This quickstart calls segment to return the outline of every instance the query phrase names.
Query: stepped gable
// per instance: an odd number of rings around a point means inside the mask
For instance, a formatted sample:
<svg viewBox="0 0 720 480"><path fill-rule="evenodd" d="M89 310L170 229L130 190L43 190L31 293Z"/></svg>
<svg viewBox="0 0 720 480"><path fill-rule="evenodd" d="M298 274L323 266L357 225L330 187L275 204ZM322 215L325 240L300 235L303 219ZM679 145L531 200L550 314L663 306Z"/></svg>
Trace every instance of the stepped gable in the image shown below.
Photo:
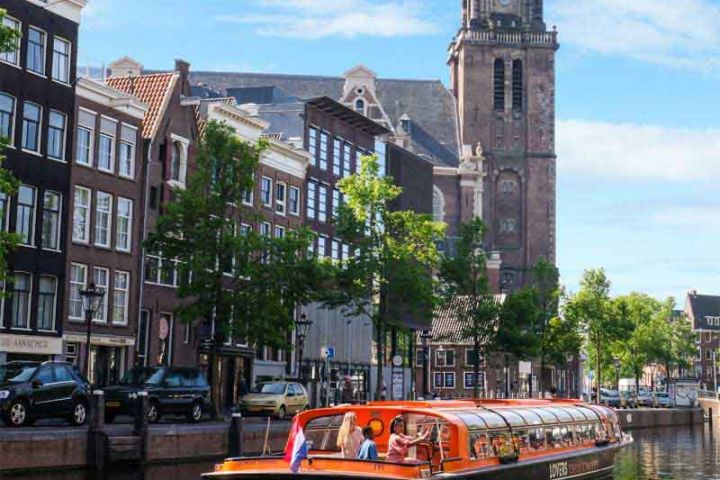
<svg viewBox="0 0 720 480"><path fill-rule="evenodd" d="M413 152L430 159L438 166L458 167L459 163L458 131L457 111L454 97L439 80L379 79L377 81L377 95L394 126L398 125L403 114L409 116L412 123L411 136ZM274 87L303 100L325 96L338 100L342 98L345 81L343 77L246 73L200 72L192 72L189 77L192 84L200 87L204 93L212 91L222 95L227 95L229 90L240 88Z"/></svg>

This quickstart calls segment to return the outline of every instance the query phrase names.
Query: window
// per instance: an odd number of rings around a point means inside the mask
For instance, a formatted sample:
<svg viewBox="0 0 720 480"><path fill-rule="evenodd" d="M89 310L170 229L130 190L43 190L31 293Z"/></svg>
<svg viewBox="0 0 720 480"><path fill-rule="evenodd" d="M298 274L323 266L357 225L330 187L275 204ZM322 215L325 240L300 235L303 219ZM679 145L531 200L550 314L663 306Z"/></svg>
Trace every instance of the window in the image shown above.
<svg viewBox="0 0 720 480"><path fill-rule="evenodd" d="M9 212L9 207L7 194L0 192L0 229L3 231L7 231L8 226Z"/></svg>
<svg viewBox="0 0 720 480"><path fill-rule="evenodd" d="M442 388L443 384L443 377L441 372L434 372L433 377L433 387L434 389L438 389Z"/></svg>
<svg viewBox="0 0 720 480"><path fill-rule="evenodd" d="M449 389L454 389L455 387L455 373L453 372L443 372L444 374L444 388Z"/></svg>
<svg viewBox="0 0 720 480"><path fill-rule="evenodd" d="M323 258L327 257L327 245L328 237L322 235L318 237L318 257L322 259Z"/></svg>
<svg viewBox="0 0 720 480"><path fill-rule="evenodd" d="M285 183L279 182L276 185L276 191L275 206L277 214L285 215L286 211L286 202L287 188Z"/></svg>
<svg viewBox="0 0 720 480"><path fill-rule="evenodd" d="M272 179L268 177L262 177L261 182L261 200L263 205L268 207L272 206Z"/></svg>
<svg viewBox="0 0 720 480"><path fill-rule="evenodd" d="M440 367L455 367L455 350L435 350L435 366Z"/></svg>
<svg viewBox="0 0 720 480"><path fill-rule="evenodd" d="M503 180L501 184L501 189L503 194L508 195L514 192L515 188L515 182L511 180Z"/></svg>
<svg viewBox="0 0 720 480"><path fill-rule="evenodd" d="M342 247L342 258L346 260L348 260L350 257L350 248L348 244L343 244Z"/></svg>
<svg viewBox="0 0 720 480"><path fill-rule="evenodd" d="M32 152L39 153L40 149L40 133L42 112L42 108L38 105L31 102L24 102L23 118L22 141L22 149Z"/></svg>
<svg viewBox="0 0 720 480"><path fill-rule="evenodd" d="M497 58L494 63L494 111L505 111L505 63L503 59Z"/></svg>
<svg viewBox="0 0 720 480"><path fill-rule="evenodd" d="M73 241L84 243L89 243L90 239L90 221L91 199L91 194L90 190L85 188L76 186L74 194L73 217Z"/></svg>
<svg viewBox="0 0 720 480"><path fill-rule="evenodd" d="M29 329L29 322L31 291L32 280L30 275L26 273L18 273L13 274L12 287L13 287L12 298L11 326L14 328Z"/></svg>
<svg viewBox="0 0 720 480"><path fill-rule="evenodd" d="M135 172L135 159L137 135L137 129L124 124L121 127L121 136L119 166L119 173L121 177L134 178Z"/></svg>
<svg viewBox="0 0 720 480"><path fill-rule="evenodd" d="M309 127L309 134L308 149L312 156L312 165L316 167L318 163L317 159L318 153L317 149L318 145L318 129L314 127Z"/></svg>
<svg viewBox="0 0 720 480"><path fill-rule="evenodd" d="M38 310L37 327L39 330L54 331L55 327L56 296L57 292L57 279L50 276L40 276L39 280L38 303Z"/></svg>
<svg viewBox="0 0 720 480"><path fill-rule="evenodd" d="M471 348L465 350L465 365L472 366L476 365L475 364L476 358L475 350ZM485 365L485 361L484 356L480 355L480 367L484 367Z"/></svg>
<svg viewBox="0 0 720 480"><path fill-rule="evenodd" d="M262 222L260 228L260 234L263 236L270 237L271 235L272 226L270 223L264 222Z"/></svg>
<svg viewBox="0 0 720 480"><path fill-rule="evenodd" d="M97 288L102 288L106 293L102 298L99 306L92 321L98 323L107 323L107 292L109 291L109 270L105 268L95 267L93 270L93 282Z"/></svg>
<svg viewBox="0 0 720 480"><path fill-rule="evenodd" d="M319 197L318 202L318 220L321 222L327 222L327 200L328 190L327 186L323 185L319 185L318 193Z"/></svg>
<svg viewBox="0 0 720 480"><path fill-rule="evenodd" d="M357 99L355 102L355 111L364 115L365 113L365 101L362 99Z"/></svg>
<svg viewBox="0 0 720 480"><path fill-rule="evenodd" d="M319 166L320 170L327 170L328 150L328 143L329 137L326 132L321 132L320 139Z"/></svg>
<svg viewBox="0 0 720 480"><path fill-rule="evenodd" d="M97 246L110 248L111 243L112 210L113 198L109 193L97 191L96 195L95 242L96 247Z"/></svg>
<svg viewBox="0 0 720 480"><path fill-rule="evenodd" d="M119 271L115 271L114 275L113 292L113 312L112 323L116 325L128 325L129 298L130 276L129 272Z"/></svg>
<svg viewBox="0 0 720 480"><path fill-rule="evenodd" d="M53 79L63 83L70 83L70 66L71 44L67 41L57 37L55 37L53 43L53 54L52 77Z"/></svg>
<svg viewBox="0 0 720 480"><path fill-rule="evenodd" d="M115 138L117 126L116 122L110 119L101 116L101 131L99 139L98 164L98 169L109 173L113 173L115 168Z"/></svg>
<svg viewBox="0 0 720 480"><path fill-rule="evenodd" d="M512 68L513 68L512 77L512 101L513 111L518 112L523 112L523 68L522 61L518 59L513 61Z"/></svg>
<svg viewBox="0 0 720 480"><path fill-rule="evenodd" d="M47 156L53 159L63 161L65 157L66 115L63 114L54 110L51 110L49 115L48 132L48 147Z"/></svg>
<svg viewBox="0 0 720 480"><path fill-rule="evenodd" d="M245 224L241 224L240 227L240 235L245 236L250 235L248 234L252 231L252 227L249 225Z"/></svg>
<svg viewBox="0 0 720 480"><path fill-rule="evenodd" d="M44 193L43 206L42 233L41 244L42 248L52 250L60 250L60 228L61 202L61 195L55 192L47 191Z"/></svg>
<svg viewBox="0 0 720 480"><path fill-rule="evenodd" d="M293 187L291 186L289 190L289 213L296 216L300 214L300 189L297 187Z"/></svg>
<svg viewBox="0 0 720 480"><path fill-rule="evenodd" d="M466 389L474 389L475 385L475 376L474 372L463 372L463 383L464 381L463 388ZM479 372L478 379L478 386L480 389L484 389L484 372Z"/></svg>
<svg viewBox="0 0 720 480"><path fill-rule="evenodd" d="M501 227L500 229L501 233L512 233L516 232L517 228L517 223L515 219L511 218L506 218L508 219L502 219L501 222Z"/></svg>
<svg viewBox="0 0 720 480"><path fill-rule="evenodd" d="M333 218L337 218L338 213L340 206L342 203L342 199L340 191L338 189L334 188L332 193L332 214Z"/></svg>
<svg viewBox="0 0 720 480"><path fill-rule="evenodd" d="M253 191L255 183L255 176L253 173L253 185L249 187L246 191L243 192L243 198L242 202L246 205L251 206L253 205L253 201L254 193Z"/></svg>
<svg viewBox="0 0 720 480"><path fill-rule="evenodd" d="M342 140L335 138L333 144L333 174L338 177L342 176Z"/></svg>
<svg viewBox="0 0 720 480"><path fill-rule="evenodd" d="M28 32L28 39L27 44L28 48L27 55L27 69L38 74L43 75L45 74L45 60L46 38L46 33L34 27L29 27Z"/></svg>
<svg viewBox="0 0 720 480"><path fill-rule="evenodd" d="M185 183L187 168L187 152L189 144L189 141L173 135L173 142L171 150L170 169L170 180L179 183L182 187Z"/></svg>
<svg viewBox="0 0 720 480"><path fill-rule="evenodd" d="M96 115L81 109L78 115L77 143L76 150L76 163L81 165L92 166L93 162L94 138Z"/></svg>
<svg viewBox="0 0 720 480"><path fill-rule="evenodd" d="M20 244L30 246L34 245L35 212L36 198L36 189L25 185L21 185L18 190L16 229L16 233L20 236Z"/></svg>
<svg viewBox="0 0 720 480"><path fill-rule="evenodd" d="M352 175L352 169L351 160L352 146L348 143L343 143L343 160L344 164L343 171L344 169L343 175Z"/></svg>
<svg viewBox="0 0 720 480"><path fill-rule="evenodd" d="M442 192L437 186L433 186L433 220L437 222L444 222L444 197Z"/></svg>
<svg viewBox="0 0 720 480"><path fill-rule="evenodd" d="M340 242L337 240L332 240L331 245L331 260L336 261L340 260Z"/></svg>
<svg viewBox="0 0 720 480"><path fill-rule="evenodd" d="M318 186L316 182L310 181L308 183L307 210L307 218L312 220L316 219L317 213L316 207L317 197L317 188Z"/></svg>
<svg viewBox="0 0 720 480"><path fill-rule="evenodd" d="M116 249L120 251L130 252L131 248L132 234L133 204L132 200L127 198L119 197L117 204L117 217L116 226L117 230L116 235Z"/></svg>
<svg viewBox="0 0 720 480"><path fill-rule="evenodd" d="M71 266L69 286L69 311L68 315L71 320L83 320L84 316L84 312L82 298L80 294L81 290L86 288L87 282L87 266L85 265L73 263Z"/></svg>
<svg viewBox="0 0 720 480"><path fill-rule="evenodd" d="M275 226L275 238L284 238L285 236L285 228L281 226Z"/></svg>
<svg viewBox="0 0 720 480"><path fill-rule="evenodd" d="M20 41L18 37L15 44L15 48L7 52L0 53L0 61L2 61L14 65L19 65L20 57ZM2 18L1 24L11 29L19 31L22 28L19 21L7 16Z"/></svg>
<svg viewBox="0 0 720 480"><path fill-rule="evenodd" d="M0 93L0 136L9 140L10 144L14 144L13 137L14 133L15 111L15 104L16 106L15 98L4 93Z"/></svg>

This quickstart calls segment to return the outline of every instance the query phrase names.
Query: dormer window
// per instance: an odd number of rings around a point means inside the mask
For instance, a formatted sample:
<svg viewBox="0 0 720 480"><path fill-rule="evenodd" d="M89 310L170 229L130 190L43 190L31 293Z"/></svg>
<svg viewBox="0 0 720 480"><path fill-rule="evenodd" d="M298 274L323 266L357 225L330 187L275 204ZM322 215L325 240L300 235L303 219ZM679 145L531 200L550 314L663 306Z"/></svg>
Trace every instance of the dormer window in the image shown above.
<svg viewBox="0 0 720 480"><path fill-rule="evenodd" d="M400 119L400 125L401 129L404 134L410 134L411 125L410 121L410 117L404 116Z"/></svg>
<svg viewBox="0 0 720 480"><path fill-rule="evenodd" d="M365 113L365 101L362 99L357 99L355 102L355 111L364 115Z"/></svg>
<svg viewBox="0 0 720 480"><path fill-rule="evenodd" d="M178 142L174 142L172 147L171 164L171 171L170 178L171 180L181 182L181 173L180 175L181 167L181 156L182 158L181 148Z"/></svg>
<svg viewBox="0 0 720 480"><path fill-rule="evenodd" d="M186 182L188 149L189 145L189 140L183 138L172 134L171 139L171 153L169 169L169 182L176 187L184 187Z"/></svg>

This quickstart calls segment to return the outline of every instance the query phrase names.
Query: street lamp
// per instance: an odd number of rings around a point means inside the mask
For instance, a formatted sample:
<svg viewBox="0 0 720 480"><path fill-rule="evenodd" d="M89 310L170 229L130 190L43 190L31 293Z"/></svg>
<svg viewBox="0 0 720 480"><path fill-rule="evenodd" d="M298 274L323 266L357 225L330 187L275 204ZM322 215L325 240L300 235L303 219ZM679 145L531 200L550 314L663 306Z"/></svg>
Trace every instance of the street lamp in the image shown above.
<svg viewBox="0 0 720 480"><path fill-rule="evenodd" d="M430 354L429 347L429 343L432 338L432 334L430 330L423 330L420 337L422 342L423 354L423 363L422 367L423 379L423 398L427 400L430 395L429 386Z"/></svg>
<svg viewBox="0 0 720 480"><path fill-rule="evenodd" d="M87 325L86 336L86 347L84 355L84 373L86 378L88 378L89 372L89 359L92 324L92 320L95 314L99 309L105 294L105 289L96 286L95 283L91 283L88 288L79 290L80 295Z"/></svg>
<svg viewBox="0 0 720 480"><path fill-rule="evenodd" d="M614 356L613 361L616 371L616 390L619 390L620 370L621 362L619 358L615 357Z"/></svg>
<svg viewBox="0 0 720 480"><path fill-rule="evenodd" d="M312 324L312 320L308 320L306 313L302 313L299 319L295 321L296 329L296 335L298 342L298 377L302 382L302 359L305 340L307 337L309 329Z"/></svg>

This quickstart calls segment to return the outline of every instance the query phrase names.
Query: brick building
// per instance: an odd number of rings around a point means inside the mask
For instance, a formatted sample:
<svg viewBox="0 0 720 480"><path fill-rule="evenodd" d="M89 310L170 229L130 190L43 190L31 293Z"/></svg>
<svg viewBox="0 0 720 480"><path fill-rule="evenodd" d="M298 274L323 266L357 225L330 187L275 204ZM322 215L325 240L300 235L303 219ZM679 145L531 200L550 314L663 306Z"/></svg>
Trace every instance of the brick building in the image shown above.
<svg viewBox="0 0 720 480"><path fill-rule="evenodd" d="M20 182L17 194L10 198L0 194L0 228L19 234L20 246L7 258L10 273L6 289L9 296L0 302L0 363L11 360L43 360L62 357L62 300L66 286L65 272L68 249L67 241L70 174L74 147L72 133L74 129L76 65L79 22L85 0L72 0L60 3L37 0L2 0L0 6L8 11L3 23L21 32L15 51L0 54L0 135L9 141L4 164Z"/></svg>
<svg viewBox="0 0 720 480"><path fill-rule="evenodd" d="M67 233L67 286L63 308L65 354L67 359L73 361L84 371L83 359L86 346L86 327L80 291L92 283L106 291L101 307L93 322L88 378L95 384L104 385L118 380L134 361L139 304L141 243L143 146L140 131L148 107L133 96L115 90L100 82L80 77L76 85L77 105L74 138L76 147L72 159L73 165L70 177L72 224Z"/></svg>
<svg viewBox="0 0 720 480"><path fill-rule="evenodd" d="M698 332L698 350L695 362L694 373L707 390L717 390L716 380L720 375L720 369L717 362L720 357L720 295L706 295L700 294L696 291L691 291L687 293L684 309L684 313L686 317L692 324L693 331ZM718 369L715 373L713 368Z"/></svg>

